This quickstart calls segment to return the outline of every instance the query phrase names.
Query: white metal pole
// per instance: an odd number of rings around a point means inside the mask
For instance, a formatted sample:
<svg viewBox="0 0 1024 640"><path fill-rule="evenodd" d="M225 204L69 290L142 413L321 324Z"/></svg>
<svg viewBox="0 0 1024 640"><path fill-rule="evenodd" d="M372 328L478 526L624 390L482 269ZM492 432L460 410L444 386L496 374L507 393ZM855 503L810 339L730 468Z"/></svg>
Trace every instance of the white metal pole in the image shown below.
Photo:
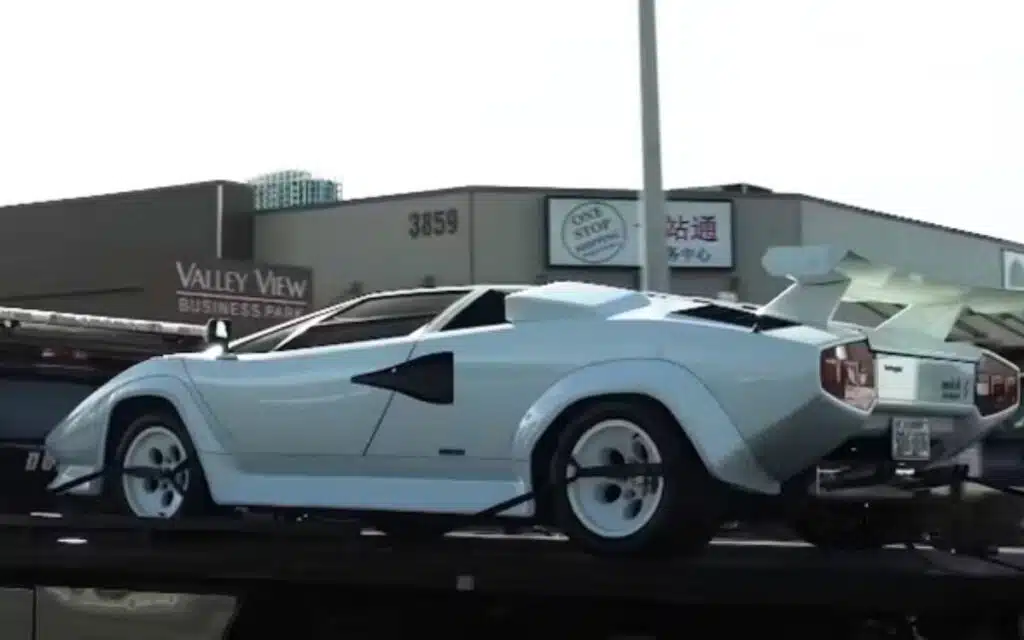
<svg viewBox="0 0 1024 640"><path fill-rule="evenodd" d="M644 290L670 292L670 275L666 237L665 197L662 180L656 22L655 15L655 0L638 0L639 30L640 88L642 123L643 190L640 202L640 221L643 232L640 236L641 286Z"/></svg>
<svg viewBox="0 0 1024 640"><path fill-rule="evenodd" d="M224 211L224 188L223 184L218 184L216 192L216 258L223 259L223 233Z"/></svg>

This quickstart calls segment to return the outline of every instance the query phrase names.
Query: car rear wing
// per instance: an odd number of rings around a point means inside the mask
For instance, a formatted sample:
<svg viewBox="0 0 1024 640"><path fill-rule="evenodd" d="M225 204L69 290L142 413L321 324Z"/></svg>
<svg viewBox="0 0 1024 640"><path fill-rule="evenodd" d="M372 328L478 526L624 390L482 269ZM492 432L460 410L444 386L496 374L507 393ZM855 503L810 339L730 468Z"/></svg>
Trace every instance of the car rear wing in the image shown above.
<svg viewBox="0 0 1024 640"><path fill-rule="evenodd" d="M874 263L847 249L828 245L815 246L773 247L763 257L762 264L770 275L787 278L794 283L763 307L761 313L785 317L805 324L823 326L831 320L840 302L883 303L904 306L902 310L878 326L876 330L899 330L925 334L938 339L946 339L964 310L969 309L980 314L1024 313L1024 292L935 281L919 274L888 265Z"/></svg>
<svg viewBox="0 0 1024 640"><path fill-rule="evenodd" d="M11 307L0 307L0 328L12 329L22 325L30 326L57 327L72 329L82 329L183 338L205 338L205 326L170 322L50 311Z"/></svg>

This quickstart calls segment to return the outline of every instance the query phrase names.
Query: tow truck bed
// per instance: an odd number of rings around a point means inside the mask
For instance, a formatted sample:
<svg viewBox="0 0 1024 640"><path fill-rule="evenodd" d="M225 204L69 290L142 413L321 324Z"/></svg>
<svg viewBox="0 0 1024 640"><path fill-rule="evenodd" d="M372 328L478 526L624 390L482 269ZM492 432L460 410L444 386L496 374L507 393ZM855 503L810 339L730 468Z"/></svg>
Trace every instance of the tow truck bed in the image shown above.
<svg viewBox="0 0 1024 640"><path fill-rule="evenodd" d="M143 522L123 517L67 517L0 516L0 583L10 586L48 584L165 591L240 593L274 584L421 589L455 592L637 599L660 603L815 604L893 611L920 610L938 607L1016 605L1024 599L1024 555L1010 552L993 561L928 550L889 549L879 552L823 552L801 544L760 541L719 540L701 558L670 560L611 560L578 553L559 537L456 534L426 544L396 543L389 537L360 529L356 522L322 523L249 522L224 518L200 521Z"/></svg>
<svg viewBox="0 0 1024 640"><path fill-rule="evenodd" d="M0 484L16 489L0 492L0 511L17 513L55 508L53 497L45 488L54 477L52 463L42 452L42 443L49 430L69 411L97 387L133 364L153 356L198 348L202 343L203 327L199 326L0 307Z"/></svg>

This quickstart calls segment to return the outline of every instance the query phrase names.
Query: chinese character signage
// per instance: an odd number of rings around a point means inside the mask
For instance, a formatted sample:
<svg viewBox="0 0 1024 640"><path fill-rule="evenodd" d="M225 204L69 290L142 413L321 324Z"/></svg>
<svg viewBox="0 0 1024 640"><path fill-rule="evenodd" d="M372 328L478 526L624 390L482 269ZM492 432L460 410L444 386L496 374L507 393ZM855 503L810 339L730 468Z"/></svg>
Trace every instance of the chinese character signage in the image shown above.
<svg viewBox="0 0 1024 640"><path fill-rule="evenodd" d="M548 244L548 261L550 266L596 266L639 267L641 262L641 237L640 202L627 199L593 199L549 198L547 202ZM670 268L733 268L732 212L731 203L726 201L675 201L666 202L665 243Z"/></svg>
<svg viewBox="0 0 1024 640"><path fill-rule="evenodd" d="M1024 291L1024 253L1006 250L1003 250L1003 288L1010 290Z"/></svg>

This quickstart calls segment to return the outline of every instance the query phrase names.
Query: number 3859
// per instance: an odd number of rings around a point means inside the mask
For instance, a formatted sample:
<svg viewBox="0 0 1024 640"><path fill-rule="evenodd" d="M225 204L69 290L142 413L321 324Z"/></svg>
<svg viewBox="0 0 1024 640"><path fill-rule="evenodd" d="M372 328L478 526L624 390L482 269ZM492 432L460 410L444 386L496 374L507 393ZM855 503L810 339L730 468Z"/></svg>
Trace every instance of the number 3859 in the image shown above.
<svg viewBox="0 0 1024 640"><path fill-rule="evenodd" d="M444 210L422 211L409 213L409 235L413 238L454 235L459 231L459 213L454 207Z"/></svg>

